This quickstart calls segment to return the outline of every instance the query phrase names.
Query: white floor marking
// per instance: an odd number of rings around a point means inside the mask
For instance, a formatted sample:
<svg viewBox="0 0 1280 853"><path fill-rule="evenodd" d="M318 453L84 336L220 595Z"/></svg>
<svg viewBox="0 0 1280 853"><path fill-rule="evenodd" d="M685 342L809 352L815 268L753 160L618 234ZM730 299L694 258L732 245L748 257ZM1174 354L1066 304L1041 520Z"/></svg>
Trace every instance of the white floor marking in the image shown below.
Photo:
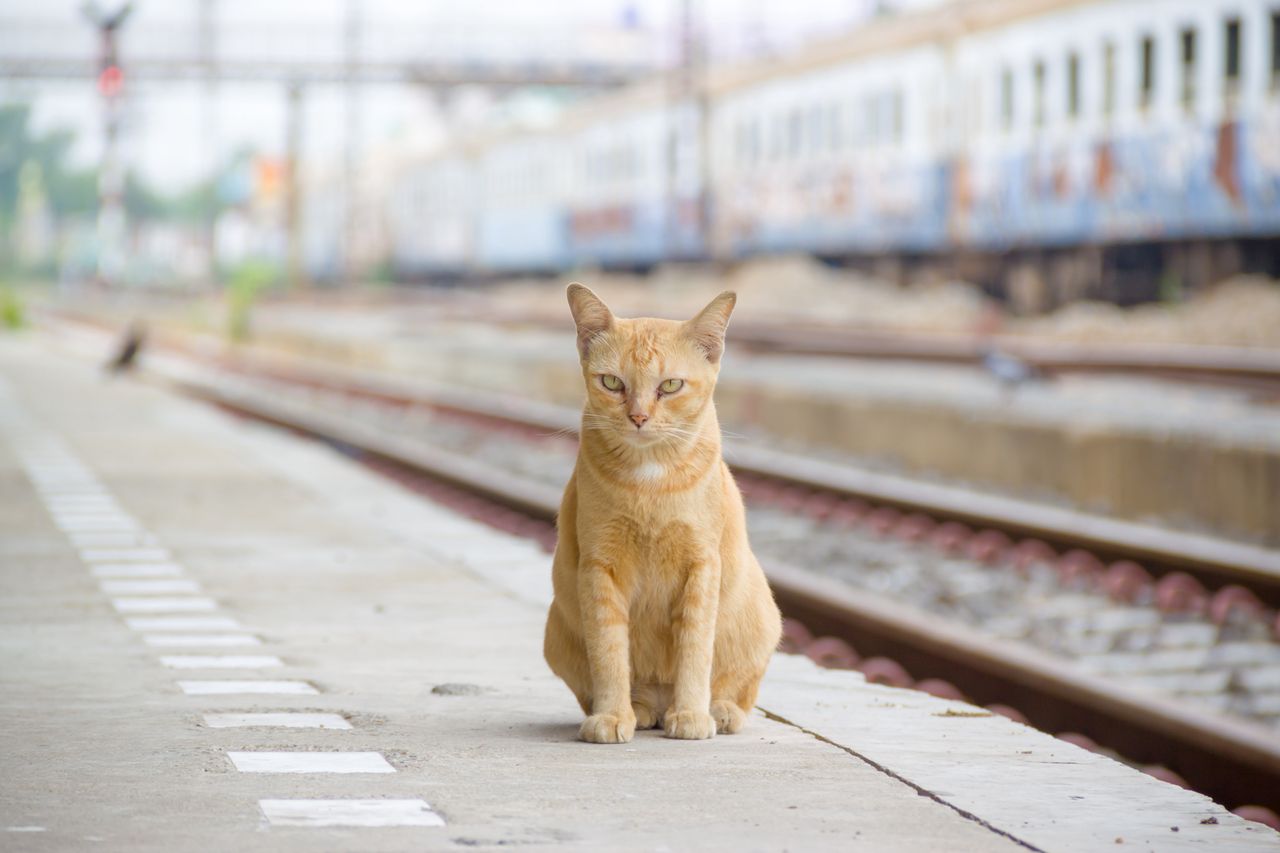
<svg viewBox="0 0 1280 853"><path fill-rule="evenodd" d="M276 695L318 695L319 691L310 683L303 681L269 681L265 680L249 681L200 680L202 681L177 681L178 686L187 695L268 694Z"/></svg>
<svg viewBox="0 0 1280 853"><path fill-rule="evenodd" d="M283 666L283 662L279 657L272 655L167 655L160 658L162 665L176 669L252 669L273 668Z"/></svg>
<svg viewBox="0 0 1280 853"><path fill-rule="evenodd" d="M241 630L242 626L236 618L220 616L192 616L186 617L175 616L171 617L138 617L125 619L128 627L136 631L204 631Z"/></svg>
<svg viewBox="0 0 1280 853"><path fill-rule="evenodd" d="M113 500L105 498L78 498L74 499L52 498L45 501L46 508L54 515L60 517L82 516L123 515L127 514L123 508Z"/></svg>
<svg viewBox="0 0 1280 853"><path fill-rule="evenodd" d="M18 826L8 826L5 828L7 832L26 833L35 833L47 831L46 827L30 825L20 825Z"/></svg>
<svg viewBox="0 0 1280 853"><path fill-rule="evenodd" d="M85 503L69 504L47 503L46 509L54 518L60 522L93 521L110 520L124 520L135 521L134 517L120 506L103 503Z"/></svg>
<svg viewBox="0 0 1280 853"><path fill-rule="evenodd" d="M187 579L130 579L128 580L105 580L100 583L100 587L105 594L112 595L181 594L202 592L200 586L196 581Z"/></svg>
<svg viewBox="0 0 1280 853"><path fill-rule="evenodd" d="M182 573L182 567L175 563L100 563L92 567L91 572L93 576L101 578L111 577L116 578L150 578L179 577Z"/></svg>
<svg viewBox="0 0 1280 853"><path fill-rule="evenodd" d="M155 597L135 598L111 598L112 606L120 613L211 612L217 609L217 604L212 598L202 597Z"/></svg>
<svg viewBox="0 0 1280 853"><path fill-rule="evenodd" d="M277 752L253 751L249 752L227 752L228 757L238 771L257 773L392 773L397 772L379 752Z"/></svg>
<svg viewBox="0 0 1280 853"><path fill-rule="evenodd" d="M258 637L248 634L148 634L143 636L144 642L153 647L232 647L255 646L261 645L261 641Z"/></svg>
<svg viewBox="0 0 1280 853"><path fill-rule="evenodd" d="M168 550L161 548L91 548L80 551L80 556L83 561L92 563L97 562L142 561L152 560L157 561L167 561L171 559L171 555Z"/></svg>
<svg viewBox="0 0 1280 853"><path fill-rule="evenodd" d="M47 504L53 506L66 505L70 506L87 505L105 505L118 506L117 499L109 493L101 494L77 495L51 495L43 499Z"/></svg>
<svg viewBox="0 0 1280 853"><path fill-rule="evenodd" d="M121 514L116 514L84 515L86 514L68 515L54 513L53 518L57 526L68 533L78 533L85 532L89 533L102 532L104 528L112 528L105 532L115 532L115 528L130 531L135 531L141 529L141 525L134 519L129 516Z"/></svg>
<svg viewBox="0 0 1280 853"><path fill-rule="evenodd" d="M446 825L441 816L430 810L428 803L420 799L395 800L391 799L266 799L258 801L260 808L272 826L307 827L439 827Z"/></svg>
<svg viewBox="0 0 1280 853"><path fill-rule="evenodd" d="M56 501L111 501L115 499L109 492L83 489L57 491L38 488L39 497L47 506Z"/></svg>
<svg viewBox="0 0 1280 853"><path fill-rule="evenodd" d="M46 501L46 509L57 518L69 518L83 516L122 516L127 514L119 505L113 502L95 500L91 501L79 500L72 502L54 501Z"/></svg>
<svg viewBox="0 0 1280 853"><path fill-rule="evenodd" d="M98 521L77 521L71 522L55 521L56 526L66 533L100 533L104 532L121 533L136 533L144 529L135 522L124 520L106 520Z"/></svg>
<svg viewBox="0 0 1280 853"><path fill-rule="evenodd" d="M265 713L212 713L203 715L204 723L212 728L264 727L310 728L350 730L353 726L340 714L326 713L272 712Z"/></svg>
<svg viewBox="0 0 1280 853"><path fill-rule="evenodd" d="M84 549L115 547L127 547L152 546L156 544L157 538L142 530L126 533L118 532L100 532L68 533L69 538L77 548Z"/></svg>
<svg viewBox="0 0 1280 853"><path fill-rule="evenodd" d="M127 520L77 521L70 522L55 520L55 524L65 535L114 534L121 534L138 535L146 532L144 528L136 522Z"/></svg>
<svg viewBox="0 0 1280 853"><path fill-rule="evenodd" d="M71 504L55 502L49 502L46 508L54 518L67 521L113 519L113 520L126 519L133 520L132 516L121 507L104 502L82 503L78 502Z"/></svg>

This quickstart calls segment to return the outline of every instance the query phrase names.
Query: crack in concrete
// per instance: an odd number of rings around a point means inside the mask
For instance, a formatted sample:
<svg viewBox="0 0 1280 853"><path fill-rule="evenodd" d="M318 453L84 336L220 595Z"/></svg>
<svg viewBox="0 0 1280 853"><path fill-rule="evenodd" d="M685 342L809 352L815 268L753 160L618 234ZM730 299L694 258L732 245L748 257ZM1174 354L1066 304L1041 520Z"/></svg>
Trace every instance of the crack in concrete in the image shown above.
<svg viewBox="0 0 1280 853"><path fill-rule="evenodd" d="M995 826L988 821L948 801L853 749L770 711L758 705L758 710L770 720L789 726L808 735L821 742L825 743L845 752L878 771L896 780L914 790L921 796L926 797L994 833L1004 837L1025 848L1036 853L1046 853L1043 849L1021 839L1009 832Z"/></svg>

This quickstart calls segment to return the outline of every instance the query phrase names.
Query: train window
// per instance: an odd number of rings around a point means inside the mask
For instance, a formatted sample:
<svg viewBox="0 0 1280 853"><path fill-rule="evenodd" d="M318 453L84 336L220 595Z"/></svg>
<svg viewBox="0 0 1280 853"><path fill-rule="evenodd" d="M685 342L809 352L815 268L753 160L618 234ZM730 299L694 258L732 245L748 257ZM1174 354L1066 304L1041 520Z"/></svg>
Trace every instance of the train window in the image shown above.
<svg viewBox="0 0 1280 853"><path fill-rule="evenodd" d="M1241 22L1239 18L1232 18L1227 20L1225 24L1224 65L1224 74L1225 82L1229 91L1234 91L1239 84L1241 65Z"/></svg>
<svg viewBox="0 0 1280 853"><path fill-rule="evenodd" d="M1103 56L1103 89L1102 108L1104 115L1109 116L1114 114L1116 103L1116 48L1114 43L1108 42L1104 45Z"/></svg>
<svg viewBox="0 0 1280 853"><path fill-rule="evenodd" d="M1139 79L1140 89L1139 104L1141 108L1146 109L1152 104L1155 86L1155 41L1153 36L1144 36L1141 42L1140 55L1140 70Z"/></svg>
<svg viewBox="0 0 1280 853"><path fill-rule="evenodd" d="M1271 50L1270 65L1271 83L1273 87L1280 85L1280 12L1273 12L1270 19L1271 25Z"/></svg>
<svg viewBox="0 0 1280 853"><path fill-rule="evenodd" d="M895 90L889 95L890 113L890 125L892 129L892 139L895 144L900 144L904 137L904 120L903 95L900 90Z"/></svg>
<svg viewBox="0 0 1280 853"><path fill-rule="evenodd" d="M823 124L825 113L820 105L814 104L809 109L807 141L810 153L815 155L820 153L825 142L826 134Z"/></svg>
<svg viewBox="0 0 1280 853"><path fill-rule="evenodd" d="M1188 28L1180 31L1181 101L1184 108L1189 111L1194 110L1196 94L1196 34L1194 29Z"/></svg>
<svg viewBox="0 0 1280 853"><path fill-rule="evenodd" d="M1014 94L1014 77L1011 69L1006 68L1001 71L1001 121L1003 129L1007 132L1012 129L1014 122L1015 109Z"/></svg>
<svg viewBox="0 0 1280 853"><path fill-rule="evenodd" d="M1078 54L1073 52L1068 55L1067 66L1067 80L1066 105L1068 118L1078 118L1080 111L1080 58Z"/></svg>
<svg viewBox="0 0 1280 853"><path fill-rule="evenodd" d="M828 148L831 152L839 152L843 145L843 116L840 104L832 103L827 106L827 124L828 138L827 142Z"/></svg>
<svg viewBox="0 0 1280 853"><path fill-rule="evenodd" d="M794 159L799 155L801 149L803 132L803 118L799 108L791 110L788 123L787 152L789 158Z"/></svg>
<svg viewBox="0 0 1280 853"><path fill-rule="evenodd" d="M966 140L981 133L983 125L983 101L980 80L971 77L966 81L965 92L965 111L966 115L965 132Z"/></svg>
<svg viewBox="0 0 1280 853"><path fill-rule="evenodd" d="M1044 126L1046 117L1045 93L1046 68L1043 61L1036 61L1033 70L1033 122L1036 127Z"/></svg>

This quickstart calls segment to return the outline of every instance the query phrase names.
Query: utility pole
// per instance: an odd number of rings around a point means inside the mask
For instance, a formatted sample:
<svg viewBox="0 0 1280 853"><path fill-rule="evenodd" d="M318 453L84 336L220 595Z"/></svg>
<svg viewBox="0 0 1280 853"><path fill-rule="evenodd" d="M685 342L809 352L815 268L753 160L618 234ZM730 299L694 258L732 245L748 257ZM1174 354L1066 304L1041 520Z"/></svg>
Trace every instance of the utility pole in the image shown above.
<svg viewBox="0 0 1280 853"><path fill-rule="evenodd" d="M111 11L103 10L96 1L82 5L82 12L98 32L100 40L100 65L97 84L104 111L104 142L99 179L99 205L97 229L97 277L102 284L118 283L124 264L124 243L128 234L124 205L124 173L118 150L124 80L118 53L118 34L134 8L132 2L125 2Z"/></svg>
<svg viewBox="0 0 1280 853"><path fill-rule="evenodd" d="M672 256L695 257L710 251L710 213L708 205L707 120L707 102L703 74L705 58L695 16L695 0L680 0L677 61L668 85L668 133L666 149L666 217L667 253ZM681 163L683 150L687 145L693 149L692 165L697 192L692 200L685 197L687 182L682 186Z"/></svg>
<svg viewBox="0 0 1280 853"><path fill-rule="evenodd" d="M216 0L199 0L199 39L201 62L204 68L203 141L205 148L205 158L210 192L203 215L203 237L210 281L217 281L217 245L216 238L218 181L220 168L220 150L218 142L217 99L218 95L217 46L217 35L215 11Z"/></svg>
<svg viewBox="0 0 1280 853"><path fill-rule="evenodd" d="M343 181L343 242L342 257L343 277L346 284L354 283L359 273L356 254L359 239L358 182L359 159L362 130L362 112L357 81L361 32L361 15L360 0L346 0L344 37L346 70L345 79L345 114L346 118Z"/></svg>
<svg viewBox="0 0 1280 853"><path fill-rule="evenodd" d="M302 259L302 242L300 212L301 198L300 164L301 160L301 142L303 131L303 85L295 81L287 86L287 102L286 149L284 165L284 211L287 253L286 282L291 289L300 289L306 285Z"/></svg>

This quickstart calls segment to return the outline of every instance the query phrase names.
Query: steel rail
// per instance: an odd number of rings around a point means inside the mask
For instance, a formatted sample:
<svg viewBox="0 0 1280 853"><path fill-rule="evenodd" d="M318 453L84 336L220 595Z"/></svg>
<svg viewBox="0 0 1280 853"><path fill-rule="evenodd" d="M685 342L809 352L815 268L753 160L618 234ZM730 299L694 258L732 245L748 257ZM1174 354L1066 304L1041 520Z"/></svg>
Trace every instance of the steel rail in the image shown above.
<svg viewBox="0 0 1280 853"><path fill-rule="evenodd" d="M1084 343L1032 339L1012 334L981 335L961 332L932 334L837 327L828 323L734 321L732 336L735 345L754 352L882 361L918 362L980 367L985 353L992 349L1018 357L1045 375L1086 374L1125 375L1240 389L1267 397L1280 396L1280 352L1271 349L1223 345L1140 343ZM558 312L509 312L498 306L484 305L483 313L492 323L563 330L565 321ZM450 311L451 316L475 316L478 306L470 300Z"/></svg>
<svg viewBox="0 0 1280 853"><path fill-rule="evenodd" d="M978 703L1000 702L1018 707L1032 724L1046 731L1078 731L1138 762L1162 763L1184 777L1194 788L1230 806L1253 802L1280 809L1280 740L1264 727L1217 717L1080 672L1067 663L1033 649L992 640L973 630L796 567L771 564L766 571L783 612L817 631L845 639L866 655L888 655L918 675L947 678ZM229 381L205 371L160 368L159 375L186 393L240 413L353 449L414 475L443 480L541 521L555 521L560 492L482 463L398 437L347 414L320 411L244 381ZM502 406L484 411L484 417L500 415Z"/></svg>
<svg viewBox="0 0 1280 853"><path fill-rule="evenodd" d="M724 453L733 470L811 490L827 492L909 512L923 513L935 519L1000 530L1012 536L1039 539L1059 550L1085 549L1104 561L1134 560L1157 576L1180 570L1192 575L1212 590L1231 584L1243 585L1272 607L1280 605L1280 550L1203 535L1108 518L1103 516L884 473L874 472L839 463L728 441ZM228 357L223 350L207 347L197 357L218 360L226 369L404 406L423 406L539 432L577 433L581 416L574 410L506 395L467 390L355 368L320 365L295 358L265 358L239 354Z"/></svg>
<svg viewBox="0 0 1280 853"><path fill-rule="evenodd" d="M733 321L733 344L755 352L885 361L898 361L980 366L986 352L993 349L1018 357L1048 376L1087 373L1136 376L1240 389L1268 397L1280 395L1280 352L1273 349L1213 344L1125 343L1036 340L1014 334L983 335L959 332L929 334L839 327L829 323L767 322L746 319ZM455 296L456 305L434 306L447 317L474 317L480 312L494 324L564 330L564 318L558 311L516 311ZM405 300L419 294L407 293Z"/></svg>
<svg viewBox="0 0 1280 853"><path fill-rule="evenodd" d="M824 326L790 326L747 322L734 325L734 340L739 344L756 351L878 360L897 360L972 365L980 364L985 351L992 348L1014 355L1046 374L1085 373L1125 374L1234 387L1265 394L1280 394L1280 353L1268 350L1216 345L1112 344L1031 341L1008 334L984 338L971 335L943 335L931 336L853 331Z"/></svg>

